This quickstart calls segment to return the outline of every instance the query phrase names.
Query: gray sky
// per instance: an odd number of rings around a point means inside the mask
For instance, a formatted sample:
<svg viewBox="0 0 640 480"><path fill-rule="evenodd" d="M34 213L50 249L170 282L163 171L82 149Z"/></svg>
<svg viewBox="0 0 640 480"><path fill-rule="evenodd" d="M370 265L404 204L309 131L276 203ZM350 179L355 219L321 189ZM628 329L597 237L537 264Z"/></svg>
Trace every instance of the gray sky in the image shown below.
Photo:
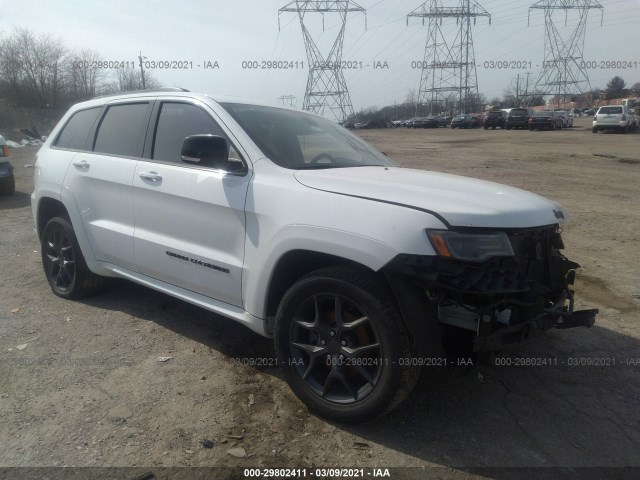
<svg viewBox="0 0 640 480"><path fill-rule="evenodd" d="M26 0L14 1L0 0L0 32L8 32L15 26L26 27L37 33L49 33L62 39L69 49L91 48L101 53L105 60L136 61L139 50L148 60L191 61L194 68L182 70L151 70L165 86L181 86L194 91L246 97L273 103L282 95L294 95L301 107L307 79L307 61L299 21L294 14L281 15L281 31L278 30L278 11L288 0L218 1L148 1ZM355 111L365 107L390 105L404 100L409 89L418 89L421 70L411 68L411 62L423 59L427 28L414 18L406 25L406 15L420 5L420 0L363 0L358 3L367 10L367 31L363 14L353 14L348 19L343 60L362 62L365 68L344 71ZM534 10L527 28L528 7L535 1L486 0L480 3L492 16L492 23L481 17L473 30L479 90L489 98L500 96L518 74L531 73L531 82L535 81L543 59L544 39L544 13ZM611 76L620 75L630 85L640 81L640 55L638 27L640 23L640 0L601 0L604 10L604 24L600 27L600 13L594 10L589 18L585 46L585 60L594 61L597 67L589 70L592 87L604 87ZM307 23L325 54L337 32L338 17L326 15L324 33L319 15ZM242 61L276 60L304 62L304 68L285 70L242 69ZM531 67L519 70L483 68L490 61L531 61ZM626 70L599 68L602 61L628 61L636 63ZM577 23L577 13L569 13L567 31ZM377 61L388 64L388 70L365 67ZM220 69L203 69L205 61L218 62ZM564 33L564 14L557 13L558 25Z"/></svg>

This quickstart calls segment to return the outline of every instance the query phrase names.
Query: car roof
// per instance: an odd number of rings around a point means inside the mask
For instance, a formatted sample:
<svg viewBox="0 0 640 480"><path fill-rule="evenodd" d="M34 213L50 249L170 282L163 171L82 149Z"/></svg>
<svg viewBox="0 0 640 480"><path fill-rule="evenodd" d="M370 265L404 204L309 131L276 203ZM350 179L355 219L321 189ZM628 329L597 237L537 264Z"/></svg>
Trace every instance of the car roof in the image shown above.
<svg viewBox="0 0 640 480"><path fill-rule="evenodd" d="M168 97L172 98L181 97L192 99L198 99L205 102L211 100L217 103L231 103L278 108L284 110L299 112L315 116L320 116L311 112L301 110L297 108L251 99L244 97L225 95L212 95L204 93L194 92L180 88L159 88L161 89L140 90L110 95L97 96L89 100L75 104L70 109L74 111L95 107L99 107L109 103L146 98L159 98Z"/></svg>

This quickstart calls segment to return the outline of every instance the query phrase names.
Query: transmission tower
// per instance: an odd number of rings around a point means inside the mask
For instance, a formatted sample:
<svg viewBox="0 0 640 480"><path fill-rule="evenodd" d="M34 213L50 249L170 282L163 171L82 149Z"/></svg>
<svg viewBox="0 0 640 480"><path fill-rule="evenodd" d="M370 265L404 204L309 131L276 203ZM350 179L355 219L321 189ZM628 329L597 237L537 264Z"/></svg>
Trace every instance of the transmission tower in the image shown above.
<svg viewBox="0 0 640 480"><path fill-rule="evenodd" d="M337 120L344 121L353 114L353 107L342 69L342 58L344 38L348 13L359 12L364 13L366 23L366 10L353 1L347 0L328 1L324 0L294 0L278 10L278 20L280 24L280 14L287 12L293 12L298 14L303 35L309 68L309 74L302 109L323 115L326 107L330 109ZM314 14L318 13L322 14L323 27L324 31L324 15L330 13L337 13L341 21L341 26L331 49L325 58L321 52L305 24L305 16L309 13Z"/></svg>
<svg viewBox="0 0 640 480"><path fill-rule="evenodd" d="M291 107L295 106L297 100L295 96L291 95L283 95L279 97L278 96L278 101L284 105L287 105Z"/></svg>
<svg viewBox="0 0 640 480"><path fill-rule="evenodd" d="M475 1L465 0L450 1L444 0L429 0L407 15L407 25L410 17L422 18L422 25L428 18L428 30L418 96L418 105L427 104L429 114L438 113L439 109L457 110L461 113L467 113L471 106L477 104L479 96L471 26L476 24L477 17L488 17L491 23L491 15ZM447 42L441 28L444 19L455 19L457 27L456 38Z"/></svg>
<svg viewBox="0 0 640 480"><path fill-rule="evenodd" d="M537 90L544 95L554 95L558 106L568 98L580 95L591 90L588 74L583 62L583 54L586 32L586 24L589 11L593 9L599 9L601 13L601 24L603 16L603 6L595 0L540 0L529 8L529 17L533 9L539 9L544 11L545 19L545 37L543 66L535 85ZM567 27L568 10L577 10L579 18L577 25L568 32L561 33L554 20L554 14L559 10L563 10L565 14L565 27Z"/></svg>

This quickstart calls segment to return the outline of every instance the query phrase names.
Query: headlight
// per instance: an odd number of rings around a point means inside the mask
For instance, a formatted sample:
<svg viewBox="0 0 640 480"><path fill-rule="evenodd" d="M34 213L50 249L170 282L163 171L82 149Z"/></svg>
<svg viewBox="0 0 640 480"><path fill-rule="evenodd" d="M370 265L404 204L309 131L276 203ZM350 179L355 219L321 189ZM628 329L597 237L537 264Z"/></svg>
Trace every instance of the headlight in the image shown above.
<svg viewBox="0 0 640 480"><path fill-rule="evenodd" d="M474 262L480 262L492 257L497 257L514 256L514 252L507 236L504 232L480 234L475 234L459 233L450 231L428 230L427 234L434 248L439 255L444 257Z"/></svg>

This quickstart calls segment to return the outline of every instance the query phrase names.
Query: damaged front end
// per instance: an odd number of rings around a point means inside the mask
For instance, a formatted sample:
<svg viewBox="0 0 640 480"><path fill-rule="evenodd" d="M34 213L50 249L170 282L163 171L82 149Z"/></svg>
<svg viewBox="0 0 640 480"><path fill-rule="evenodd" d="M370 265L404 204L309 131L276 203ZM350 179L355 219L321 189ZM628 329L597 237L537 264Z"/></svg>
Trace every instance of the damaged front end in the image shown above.
<svg viewBox="0 0 640 480"><path fill-rule="evenodd" d="M560 251L564 248L559 225L537 229L496 232L473 229L427 233L439 256L400 255L387 265L387 271L395 275L411 279L412 283L424 291L430 304L437 308L437 317L440 325L467 332L473 335L472 346L475 352L490 351L521 341L533 332L556 328L563 329L581 326L592 327L598 310L575 311L573 293L570 287L574 282L578 264L567 259Z"/></svg>

